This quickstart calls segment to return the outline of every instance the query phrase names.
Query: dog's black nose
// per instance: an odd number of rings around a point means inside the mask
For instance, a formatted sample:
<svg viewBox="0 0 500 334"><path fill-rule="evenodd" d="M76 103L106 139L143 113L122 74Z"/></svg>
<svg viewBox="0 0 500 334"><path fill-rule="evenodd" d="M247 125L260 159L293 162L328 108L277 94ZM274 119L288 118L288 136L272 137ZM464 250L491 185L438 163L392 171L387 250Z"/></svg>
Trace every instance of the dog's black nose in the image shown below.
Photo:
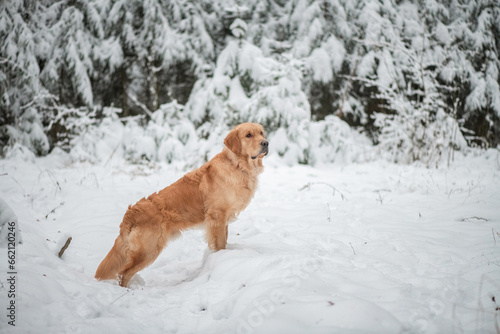
<svg viewBox="0 0 500 334"><path fill-rule="evenodd" d="M269 145L268 141L264 140L262 141L261 142L261 146L264 147L268 147L268 143Z"/></svg>

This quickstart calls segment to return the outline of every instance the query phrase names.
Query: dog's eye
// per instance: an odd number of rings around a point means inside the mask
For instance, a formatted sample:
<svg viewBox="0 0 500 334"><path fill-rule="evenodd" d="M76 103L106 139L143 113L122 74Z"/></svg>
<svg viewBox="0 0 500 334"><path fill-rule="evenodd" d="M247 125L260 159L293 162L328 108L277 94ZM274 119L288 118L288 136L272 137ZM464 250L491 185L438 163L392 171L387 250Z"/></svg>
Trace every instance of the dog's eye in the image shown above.
<svg viewBox="0 0 500 334"><path fill-rule="evenodd" d="M251 133L247 133L246 136L247 138L251 138L252 136L252 134Z"/></svg>
<svg viewBox="0 0 500 334"><path fill-rule="evenodd" d="M262 132L260 132L260 135L264 136L264 133Z"/></svg>

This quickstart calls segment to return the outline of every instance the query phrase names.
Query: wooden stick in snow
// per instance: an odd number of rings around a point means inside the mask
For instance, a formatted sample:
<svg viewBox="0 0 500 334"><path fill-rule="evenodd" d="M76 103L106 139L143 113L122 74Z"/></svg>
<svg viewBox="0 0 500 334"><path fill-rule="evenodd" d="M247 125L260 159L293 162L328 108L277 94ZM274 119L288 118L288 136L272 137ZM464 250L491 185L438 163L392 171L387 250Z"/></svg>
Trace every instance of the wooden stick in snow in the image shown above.
<svg viewBox="0 0 500 334"><path fill-rule="evenodd" d="M59 250L58 257L61 258L65 251L68 247L72 240L72 237L69 237L64 245L60 251Z"/></svg>

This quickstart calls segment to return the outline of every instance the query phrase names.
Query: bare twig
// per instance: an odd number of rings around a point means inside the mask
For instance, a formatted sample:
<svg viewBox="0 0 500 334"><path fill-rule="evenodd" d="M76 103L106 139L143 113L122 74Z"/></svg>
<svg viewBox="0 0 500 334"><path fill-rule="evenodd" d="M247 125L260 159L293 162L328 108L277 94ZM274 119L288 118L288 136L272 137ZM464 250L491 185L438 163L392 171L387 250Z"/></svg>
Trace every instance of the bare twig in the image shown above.
<svg viewBox="0 0 500 334"><path fill-rule="evenodd" d="M500 237L500 233L496 231L492 228L491 231L492 229L492 234L494 242L494 245L496 245L496 238L495 234L499 237Z"/></svg>
<svg viewBox="0 0 500 334"><path fill-rule="evenodd" d="M64 200L63 202L60 202L60 204L54 208L48 213L45 215L45 219L48 219L48 216L53 213L55 213L55 210L61 207L65 204Z"/></svg>
<svg viewBox="0 0 500 334"><path fill-rule="evenodd" d="M121 142L119 142L113 150L112 152L108 158L105 164L104 165L105 168L111 160L113 156L116 152L120 146L121 144Z"/></svg>
<svg viewBox="0 0 500 334"><path fill-rule="evenodd" d="M481 217L475 216L471 216L473 217L469 217L460 219L460 221L464 222L481 221L488 221L488 219Z"/></svg>
<svg viewBox="0 0 500 334"><path fill-rule="evenodd" d="M357 255L353 247L351 242L349 242L350 245L354 255Z"/></svg>
<svg viewBox="0 0 500 334"><path fill-rule="evenodd" d="M129 289L128 288L127 292L126 292L117 298L112 302L111 303L110 305L115 303L115 302L123 297L128 294L131 290Z"/></svg>
<svg viewBox="0 0 500 334"><path fill-rule="evenodd" d="M68 247L72 240L72 237L69 237L64 245L60 251L59 250L58 257L61 258L65 251Z"/></svg>
<svg viewBox="0 0 500 334"><path fill-rule="evenodd" d="M134 96L130 94L127 94L127 96L136 106L140 107L149 118L152 119L152 112L148 109L146 105L142 103Z"/></svg>
<svg viewBox="0 0 500 334"><path fill-rule="evenodd" d="M299 189L299 191L301 191L305 189L309 189L310 190L312 185L325 185L333 189L333 196L335 196L335 193L338 192L342 199L343 200L345 200L345 198L344 194L340 192L337 188L330 184L325 182L310 182L308 183Z"/></svg>

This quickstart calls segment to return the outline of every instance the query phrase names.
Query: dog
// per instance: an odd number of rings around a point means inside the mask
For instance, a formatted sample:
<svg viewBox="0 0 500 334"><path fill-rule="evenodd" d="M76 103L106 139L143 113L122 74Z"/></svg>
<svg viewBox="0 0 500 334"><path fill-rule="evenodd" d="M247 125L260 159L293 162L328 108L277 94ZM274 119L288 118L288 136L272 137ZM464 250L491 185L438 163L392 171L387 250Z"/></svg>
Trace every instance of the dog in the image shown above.
<svg viewBox="0 0 500 334"><path fill-rule="evenodd" d="M241 211L245 209L253 197L258 185L258 176L263 170L262 158L268 154L269 144L265 137L263 127L256 123L243 123L233 128L225 138L223 150L202 166L186 175L166 188L145 198L140 199L136 204L129 206L120 225L120 232L112 248L96 270L95 279L100 280L117 279L121 287L126 287L133 275L153 263L170 240L179 236L183 230L198 227L204 227L206 232L206 240L211 251L218 251L226 247L228 235L228 224L234 221Z"/></svg>

